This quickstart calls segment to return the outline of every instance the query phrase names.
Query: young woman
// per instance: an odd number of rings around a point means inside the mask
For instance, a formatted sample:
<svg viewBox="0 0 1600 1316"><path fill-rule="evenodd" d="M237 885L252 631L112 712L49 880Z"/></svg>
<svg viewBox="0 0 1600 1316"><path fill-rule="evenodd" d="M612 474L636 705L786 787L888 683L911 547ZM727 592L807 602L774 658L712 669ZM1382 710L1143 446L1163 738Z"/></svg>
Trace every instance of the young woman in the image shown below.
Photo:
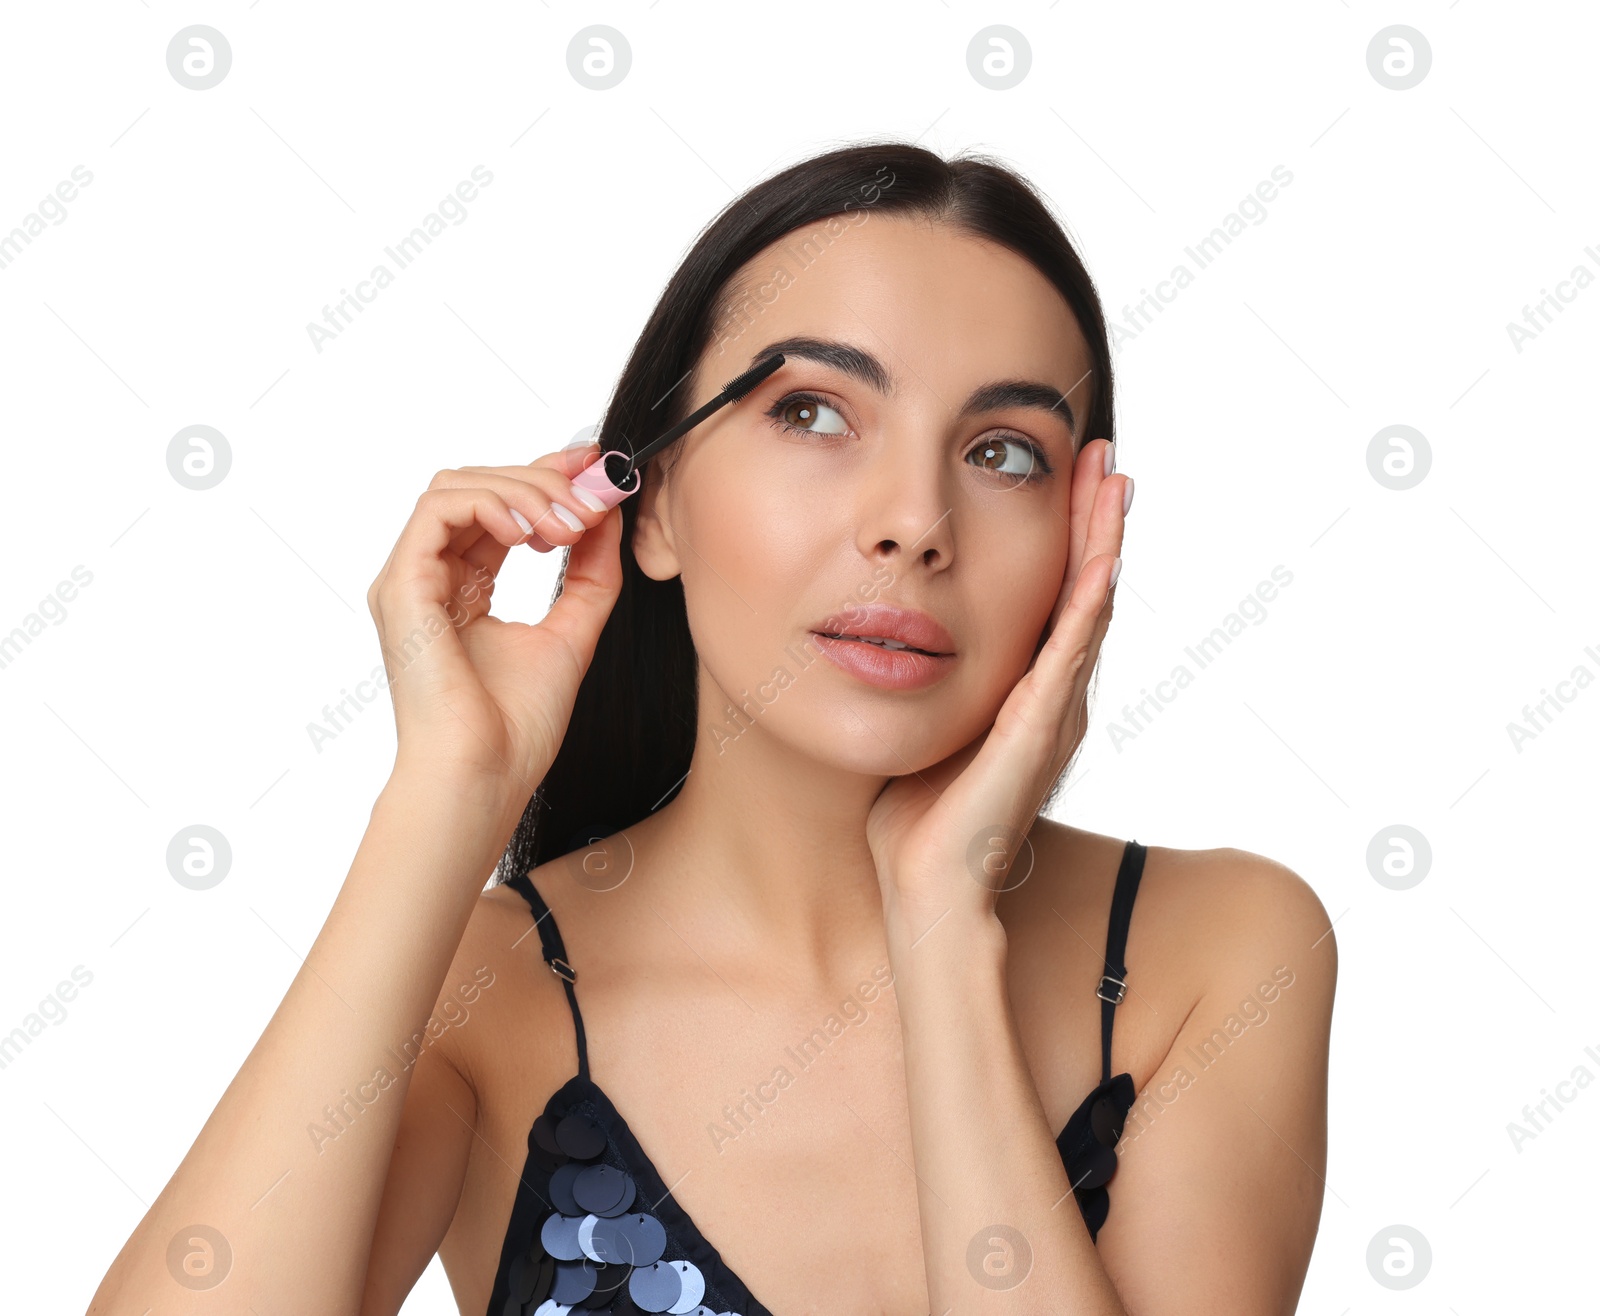
<svg viewBox="0 0 1600 1316"><path fill-rule="evenodd" d="M1335 940L1316 894L1282 864L1233 849L1196 852L1141 845L1041 818L1086 731L1086 689L1107 627L1133 481L1115 469L1110 347L1094 287L1071 243L1031 187L999 164L890 143L841 148L786 169L737 199L701 236L669 284L628 362L594 445L545 454L528 465L441 470L422 495L368 596L386 657L398 726L398 759L325 926L262 1038L100 1286L91 1311L393 1313L437 1251L465 1315L578 1310L769 1313L1282 1313L1294 1310L1320 1218ZM571 480L608 450L632 453L776 351L782 367L649 460L620 507L591 506ZM558 597L537 625L492 616L492 581L511 550L564 551Z"/></svg>

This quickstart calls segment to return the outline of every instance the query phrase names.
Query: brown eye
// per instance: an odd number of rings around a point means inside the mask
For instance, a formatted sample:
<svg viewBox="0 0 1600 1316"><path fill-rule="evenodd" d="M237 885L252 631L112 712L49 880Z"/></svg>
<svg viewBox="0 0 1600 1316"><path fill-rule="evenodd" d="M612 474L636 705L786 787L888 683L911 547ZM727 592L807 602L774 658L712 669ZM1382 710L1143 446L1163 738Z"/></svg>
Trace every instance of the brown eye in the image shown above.
<svg viewBox="0 0 1600 1316"><path fill-rule="evenodd" d="M810 434L840 434L848 432L848 425L837 409L813 396L799 393L779 400L766 414L784 428L796 432Z"/></svg>
<svg viewBox="0 0 1600 1316"><path fill-rule="evenodd" d="M968 459L971 463L994 472L1006 486L1023 484L1040 477L1036 472L1036 454L1031 444L1005 436L997 436L982 442L969 452Z"/></svg>

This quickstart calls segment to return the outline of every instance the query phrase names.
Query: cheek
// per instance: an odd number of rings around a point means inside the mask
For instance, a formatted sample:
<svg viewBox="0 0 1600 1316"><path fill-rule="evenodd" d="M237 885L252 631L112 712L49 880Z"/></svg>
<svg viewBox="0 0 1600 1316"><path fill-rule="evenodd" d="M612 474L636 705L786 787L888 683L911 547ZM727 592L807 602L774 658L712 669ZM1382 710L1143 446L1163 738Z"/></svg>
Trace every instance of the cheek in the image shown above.
<svg viewBox="0 0 1600 1316"><path fill-rule="evenodd" d="M1055 518L1017 517L1007 538L981 546L983 561L976 573L982 586L971 598L972 615L982 619L981 627L990 661L999 669L1018 678L1032 660L1063 588L1068 549L1064 524Z"/></svg>
<svg viewBox="0 0 1600 1316"><path fill-rule="evenodd" d="M777 488L726 488L723 496L694 507L685 527L682 578L690 628L703 661L725 689L766 680L785 659L784 649L810 619L796 616L796 608L813 594L824 565L819 555L830 538L804 500L780 496Z"/></svg>

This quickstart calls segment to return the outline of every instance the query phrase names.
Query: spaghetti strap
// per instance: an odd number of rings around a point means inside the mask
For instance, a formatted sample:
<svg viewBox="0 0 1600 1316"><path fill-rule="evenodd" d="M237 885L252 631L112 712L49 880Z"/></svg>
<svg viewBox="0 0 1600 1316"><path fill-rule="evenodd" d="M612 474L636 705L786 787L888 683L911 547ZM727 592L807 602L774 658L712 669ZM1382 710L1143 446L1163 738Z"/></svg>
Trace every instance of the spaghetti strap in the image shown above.
<svg viewBox="0 0 1600 1316"><path fill-rule="evenodd" d="M579 1075L587 1081L589 1073L585 1031L575 992L576 971L567 960L565 948L554 916L526 873L507 878L505 885L512 887L527 901L534 915L545 961L562 980L573 1016Z"/></svg>
<svg viewBox="0 0 1600 1316"><path fill-rule="evenodd" d="M1102 1084L1111 1078L1111 1041L1115 1006L1122 1001L1126 993L1127 968L1124 957L1131 912L1143 868L1147 848L1130 839L1125 847L1114 890L1108 926L1104 973L1096 987L1096 995L1102 999Z"/></svg>

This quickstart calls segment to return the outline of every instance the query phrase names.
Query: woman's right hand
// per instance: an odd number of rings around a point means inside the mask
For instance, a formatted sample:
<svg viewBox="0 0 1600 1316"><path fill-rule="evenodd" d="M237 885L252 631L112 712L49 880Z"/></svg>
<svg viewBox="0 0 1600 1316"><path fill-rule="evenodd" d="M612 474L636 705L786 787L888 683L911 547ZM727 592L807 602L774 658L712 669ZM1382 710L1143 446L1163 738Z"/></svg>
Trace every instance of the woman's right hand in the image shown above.
<svg viewBox="0 0 1600 1316"><path fill-rule="evenodd" d="M397 724L397 766L429 774L490 780L523 806L548 771L564 738L579 685L621 587L621 509L593 510L575 491L570 479L599 456L594 444L545 454L529 465L441 469L424 492L366 597L379 633ZM488 614L496 576L510 549L525 541L540 552L571 544L561 595L536 625L502 619ZM569 527L554 506L572 514L584 528Z"/></svg>

